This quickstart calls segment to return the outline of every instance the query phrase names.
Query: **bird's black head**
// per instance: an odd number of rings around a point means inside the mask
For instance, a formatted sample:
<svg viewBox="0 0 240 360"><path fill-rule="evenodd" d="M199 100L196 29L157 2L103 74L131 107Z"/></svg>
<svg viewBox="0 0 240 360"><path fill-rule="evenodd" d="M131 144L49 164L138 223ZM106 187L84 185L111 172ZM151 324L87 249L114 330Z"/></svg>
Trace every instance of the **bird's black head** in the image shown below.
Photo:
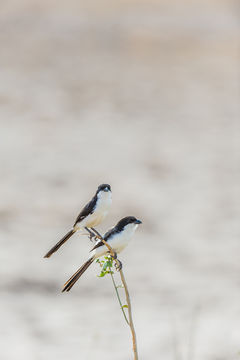
<svg viewBox="0 0 240 360"><path fill-rule="evenodd" d="M117 223L116 227L118 231L120 231L124 229L124 227L130 224L134 224L138 225L142 223L143 222L139 220L133 216L128 216L123 218Z"/></svg>
<svg viewBox="0 0 240 360"><path fill-rule="evenodd" d="M101 191L102 191L106 192L111 191L111 186L108 184L103 184L99 185L97 190L97 194Z"/></svg>

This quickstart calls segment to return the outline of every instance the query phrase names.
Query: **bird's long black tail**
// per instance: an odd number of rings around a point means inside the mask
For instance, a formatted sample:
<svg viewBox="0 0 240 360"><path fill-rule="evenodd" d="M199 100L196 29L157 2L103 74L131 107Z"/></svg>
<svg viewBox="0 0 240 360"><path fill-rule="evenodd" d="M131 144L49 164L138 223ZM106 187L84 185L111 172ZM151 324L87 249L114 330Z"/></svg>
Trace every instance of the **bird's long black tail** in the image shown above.
<svg viewBox="0 0 240 360"><path fill-rule="evenodd" d="M93 262L94 261L94 257L92 257L84 263L72 276L64 285L62 292L66 291L70 291L72 287L76 282L88 268Z"/></svg>
<svg viewBox="0 0 240 360"><path fill-rule="evenodd" d="M44 257L44 258L48 258L62 246L75 232L76 230L73 229L69 231L55 246L50 249Z"/></svg>

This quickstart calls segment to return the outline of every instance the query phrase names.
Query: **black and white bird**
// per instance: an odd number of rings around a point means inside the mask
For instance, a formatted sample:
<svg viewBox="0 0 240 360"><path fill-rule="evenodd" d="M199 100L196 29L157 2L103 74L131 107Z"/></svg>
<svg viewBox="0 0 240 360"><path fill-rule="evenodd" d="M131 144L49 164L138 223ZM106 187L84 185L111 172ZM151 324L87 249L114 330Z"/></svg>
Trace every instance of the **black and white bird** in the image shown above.
<svg viewBox="0 0 240 360"><path fill-rule="evenodd" d="M109 230L103 237L103 238L111 247L115 253L119 253L127 246L135 232L138 226L142 222L131 215L120 220L116 225L116 226ZM109 250L105 244L100 240L96 244L91 251L91 255L87 261L82 265L64 285L62 292L69 291L76 282L94 261L96 259L104 255L109 253Z"/></svg>
<svg viewBox="0 0 240 360"><path fill-rule="evenodd" d="M100 224L108 214L112 201L112 195L111 188L109 184L100 184L94 196L91 201L87 203L78 216L71 230L54 246L48 251L44 258L48 258L62 246L76 231L85 229L91 234L89 235L94 235L90 229Z"/></svg>

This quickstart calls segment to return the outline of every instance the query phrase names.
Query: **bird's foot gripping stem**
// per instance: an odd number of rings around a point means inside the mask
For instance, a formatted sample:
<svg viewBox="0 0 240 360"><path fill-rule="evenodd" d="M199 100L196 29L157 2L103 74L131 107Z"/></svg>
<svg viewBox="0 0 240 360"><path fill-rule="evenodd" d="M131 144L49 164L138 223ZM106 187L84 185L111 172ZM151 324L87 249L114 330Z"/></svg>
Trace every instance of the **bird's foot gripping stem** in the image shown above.
<svg viewBox="0 0 240 360"><path fill-rule="evenodd" d="M116 260L117 258L117 254L114 250L112 255L111 253L111 255L112 259Z"/></svg>
<svg viewBox="0 0 240 360"><path fill-rule="evenodd" d="M122 262L121 261L117 259L116 264L115 262L115 267L117 271L120 271L122 268Z"/></svg>
<svg viewBox="0 0 240 360"><path fill-rule="evenodd" d="M89 236L88 236L90 240L91 241L95 240L96 242L96 234L88 228L86 226L85 229L89 234Z"/></svg>
<svg viewBox="0 0 240 360"><path fill-rule="evenodd" d="M91 227L91 231L94 233L95 237L95 241L97 241L99 238L101 241L102 237L100 234L95 228Z"/></svg>

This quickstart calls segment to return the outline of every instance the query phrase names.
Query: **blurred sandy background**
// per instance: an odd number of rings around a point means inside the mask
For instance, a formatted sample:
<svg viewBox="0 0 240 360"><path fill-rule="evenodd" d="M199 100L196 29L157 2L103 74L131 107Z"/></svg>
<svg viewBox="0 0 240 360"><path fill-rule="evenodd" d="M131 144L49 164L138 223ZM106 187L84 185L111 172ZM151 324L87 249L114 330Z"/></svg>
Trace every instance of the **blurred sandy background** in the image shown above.
<svg viewBox="0 0 240 360"><path fill-rule="evenodd" d="M237 1L109 1L1 1L0 7L0 115L1 185L0 189L1 283L0 308L1 317L0 336L2 360L67 360L85 359L128 360L132 358L130 333L122 317L110 279L98 279L99 268L95 264L68 294L59 293L63 283L85 260L91 245L88 239L77 235L49 260L43 259L43 255L69 228L81 208L91 197L100 183L107 182L113 186L113 211L99 229L104 232L124 215L135 215L144 221L131 244L121 256L132 299L134 320L137 333L140 359L189 360L240 360L240 243L239 152L239 45L240 25Z"/></svg>

